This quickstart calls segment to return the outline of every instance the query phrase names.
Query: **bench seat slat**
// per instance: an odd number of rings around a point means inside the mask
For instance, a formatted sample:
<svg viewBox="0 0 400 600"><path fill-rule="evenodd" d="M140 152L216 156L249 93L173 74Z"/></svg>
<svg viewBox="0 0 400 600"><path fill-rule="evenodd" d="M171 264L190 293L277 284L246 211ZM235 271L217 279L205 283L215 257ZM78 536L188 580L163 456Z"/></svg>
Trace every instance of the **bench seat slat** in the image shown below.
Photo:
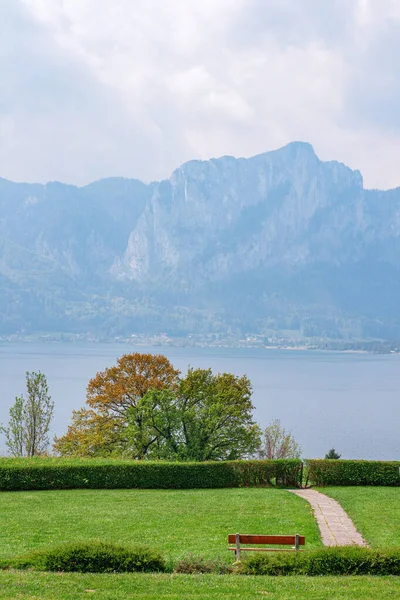
<svg viewBox="0 0 400 600"><path fill-rule="evenodd" d="M258 551L273 552L293 552L294 548L293 549L283 548L259 548L261 547L254 548L244 547L240 547L240 552L247 551L255 551L260 552ZM236 551L236 547L228 547L228 550Z"/></svg>
<svg viewBox="0 0 400 600"><path fill-rule="evenodd" d="M286 545L295 546L295 535L262 535L240 534L240 544L257 544ZM232 544L236 543L236 534L228 534L228 543ZM305 536L299 536L299 545L305 545Z"/></svg>

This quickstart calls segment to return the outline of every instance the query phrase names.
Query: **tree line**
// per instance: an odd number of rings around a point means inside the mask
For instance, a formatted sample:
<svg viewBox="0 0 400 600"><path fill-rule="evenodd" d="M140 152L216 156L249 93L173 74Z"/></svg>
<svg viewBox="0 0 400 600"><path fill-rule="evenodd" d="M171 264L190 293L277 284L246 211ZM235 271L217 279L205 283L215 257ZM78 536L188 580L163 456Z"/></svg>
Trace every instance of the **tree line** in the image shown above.
<svg viewBox="0 0 400 600"><path fill-rule="evenodd" d="M71 423L63 436L54 439L53 451L56 455L76 457L122 457L136 459L193 461L242 459L251 457L266 458L300 458L301 451L292 434L284 429L279 420L275 420L264 430L254 421L251 383L246 375L239 376L229 373L214 374L211 369L190 368L183 376L164 355L134 353L124 355L118 359L116 365L105 369L88 382L86 406L73 412ZM0 429L4 433L9 453L13 456L35 456L49 453L49 432L55 406L50 396L46 378L41 372L26 375L26 394L16 398L11 408L8 426ZM329 458L335 458L337 453L331 452Z"/></svg>

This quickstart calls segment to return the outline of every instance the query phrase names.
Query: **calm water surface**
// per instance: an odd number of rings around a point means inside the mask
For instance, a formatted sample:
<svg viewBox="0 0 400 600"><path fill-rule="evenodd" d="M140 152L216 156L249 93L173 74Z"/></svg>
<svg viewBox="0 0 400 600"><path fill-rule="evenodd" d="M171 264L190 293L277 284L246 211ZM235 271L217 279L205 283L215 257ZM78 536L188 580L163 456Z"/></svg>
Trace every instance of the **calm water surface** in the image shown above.
<svg viewBox="0 0 400 600"><path fill-rule="evenodd" d="M8 421L8 410L15 397L24 391L26 371L42 371L47 377L51 394L55 402L55 416L52 433L60 434L64 432L70 420L72 410L84 405L87 382L96 372L114 364L117 357L130 351L163 353L180 369L185 371L188 365L248 375L253 385L253 401L256 407L256 419L264 428L272 419L279 418L284 426L292 431L307 457L321 457L333 446L345 458L400 459L400 355L373 355L251 349L173 348L137 348L125 345L31 344L2 344L0 348L0 424ZM4 453L5 449L1 439L0 452Z"/></svg>

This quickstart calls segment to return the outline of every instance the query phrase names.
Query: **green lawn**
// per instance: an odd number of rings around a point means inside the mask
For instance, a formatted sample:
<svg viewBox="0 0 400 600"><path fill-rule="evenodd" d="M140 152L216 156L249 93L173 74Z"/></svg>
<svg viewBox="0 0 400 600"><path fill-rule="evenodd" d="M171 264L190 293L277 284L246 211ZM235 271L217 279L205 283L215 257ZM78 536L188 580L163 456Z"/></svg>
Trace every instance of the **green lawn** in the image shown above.
<svg viewBox="0 0 400 600"><path fill-rule="evenodd" d="M89 598L100 600L156 600L160 599L177 600L204 600L222 598L226 600L248 600L266 598L274 600L393 600L400 597L400 577L326 577L320 578L294 577L271 577L200 575L150 575L140 574L110 575L37 573L20 571L21 572L0 572L0 599L9 600L17 598L25 600L79 600Z"/></svg>
<svg viewBox="0 0 400 600"><path fill-rule="evenodd" d="M128 544L144 543L161 550L169 558L178 558L190 552L207 557L225 557L233 561L233 553L226 550L228 532L277 534L298 533L306 536L306 547L311 548L321 546L319 532L309 504L300 498L283 490L271 488L244 488L240 489L196 490L80 490L25 492L0 492L0 559L22 554L27 551L57 544L61 542L99 539Z"/></svg>
<svg viewBox="0 0 400 600"><path fill-rule="evenodd" d="M381 547L400 546L400 488L384 487L326 487L318 490L337 500L352 519L357 528L372 547Z"/></svg>

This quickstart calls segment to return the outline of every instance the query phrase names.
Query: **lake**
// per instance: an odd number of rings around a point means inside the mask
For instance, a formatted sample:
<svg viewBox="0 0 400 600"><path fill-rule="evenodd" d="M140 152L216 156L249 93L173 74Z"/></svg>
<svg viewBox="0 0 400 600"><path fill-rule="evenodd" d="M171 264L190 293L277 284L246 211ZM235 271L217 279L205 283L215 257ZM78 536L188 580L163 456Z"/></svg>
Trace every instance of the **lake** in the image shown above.
<svg viewBox="0 0 400 600"><path fill-rule="evenodd" d="M114 364L117 357L125 353L139 351L165 354L177 368L186 371L188 365L205 368L210 367L216 372L230 372L240 375L246 373L254 386L253 400L256 420L264 427L278 417L302 447L304 457L322 457L332 446L345 458L386 459L400 459L400 356L254 349L143 347L109 344L54 344L0 343L0 379L1 383L0 424L8 421L8 409L13 404L15 396L25 391L25 371L41 371L46 375L55 405L55 415L52 433L59 435L66 431L73 410L84 406L87 382L99 371ZM0 440L0 453L5 453L5 445Z"/></svg>

